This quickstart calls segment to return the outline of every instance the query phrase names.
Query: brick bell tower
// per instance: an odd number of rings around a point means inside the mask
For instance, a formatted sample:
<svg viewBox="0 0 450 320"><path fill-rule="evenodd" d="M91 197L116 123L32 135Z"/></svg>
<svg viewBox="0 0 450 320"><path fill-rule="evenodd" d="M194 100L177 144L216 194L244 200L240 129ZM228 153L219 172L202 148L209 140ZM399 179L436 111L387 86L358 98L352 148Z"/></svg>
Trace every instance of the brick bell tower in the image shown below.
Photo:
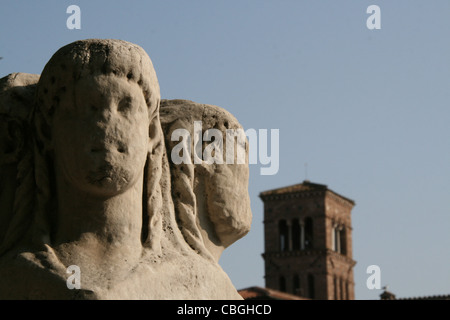
<svg viewBox="0 0 450 320"><path fill-rule="evenodd" d="M354 279L353 268L356 263L352 258L352 238L351 211L354 206L355 202L332 191L325 185L312 183L305 179L303 183L262 192L259 195L264 204L265 251L262 255L265 261L265 287L313 299L330 300L354 300Z"/></svg>

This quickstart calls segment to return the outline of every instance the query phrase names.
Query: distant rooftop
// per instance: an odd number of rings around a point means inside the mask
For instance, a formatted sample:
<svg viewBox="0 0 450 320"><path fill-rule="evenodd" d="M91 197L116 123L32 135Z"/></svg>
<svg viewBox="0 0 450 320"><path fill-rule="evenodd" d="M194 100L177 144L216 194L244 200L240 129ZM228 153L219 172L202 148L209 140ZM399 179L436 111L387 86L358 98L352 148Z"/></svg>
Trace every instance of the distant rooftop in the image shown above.
<svg viewBox="0 0 450 320"><path fill-rule="evenodd" d="M272 289L255 286L253 287L246 288L238 291L241 296L246 300L310 300L310 299L303 297Z"/></svg>
<svg viewBox="0 0 450 320"><path fill-rule="evenodd" d="M271 196L292 194L303 193L320 192L324 192L328 191L343 199L347 201L353 205L355 205L354 201L337 193L330 189L328 189L327 185L315 183L313 183L308 180L304 180L302 183L288 186L274 189L261 192L259 196L264 200Z"/></svg>
<svg viewBox="0 0 450 320"><path fill-rule="evenodd" d="M384 287L384 292L380 295L380 299L383 300L450 300L450 294L448 295L438 295L428 296L414 297L400 298L396 298L396 295L391 292L387 291L386 287L385 289Z"/></svg>

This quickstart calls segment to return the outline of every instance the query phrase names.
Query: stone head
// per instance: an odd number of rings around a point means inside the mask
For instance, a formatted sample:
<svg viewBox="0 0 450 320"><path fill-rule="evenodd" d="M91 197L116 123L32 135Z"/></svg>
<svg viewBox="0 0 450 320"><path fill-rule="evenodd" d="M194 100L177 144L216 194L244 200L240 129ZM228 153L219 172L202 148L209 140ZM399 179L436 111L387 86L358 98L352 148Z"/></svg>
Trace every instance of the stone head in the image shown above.
<svg viewBox="0 0 450 320"><path fill-rule="evenodd" d="M249 232L252 218L248 190L249 169L247 160L242 163L237 162L237 151L231 162L224 161L229 147L244 148L246 159L248 155L248 144L244 134L244 146L232 146L227 143L227 130L242 130L242 126L238 122L229 112L216 106L201 104L185 100L162 100L161 105L161 120L166 140L167 154L171 157L177 145L182 142L172 140L172 134L176 131L185 129L186 135L183 139L190 140L186 143L192 147L186 152L190 154L188 162L176 164L171 158L172 190L176 210L184 234L189 244L194 247L201 247L203 243L210 252L218 259L222 250L242 237ZM221 147L217 149L222 155L223 163L214 161L202 161L198 164L194 164L194 153L197 152L194 140L195 121L200 121L202 125L200 134L203 136L207 131L213 129L217 134L216 141ZM203 141L199 153L203 155L208 146L208 142Z"/></svg>
<svg viewBox="0 0 450 320"><path fill-rule="evenodd" d="M43 148L49 151L56 170L70 184L81 190L98 195L111 196L122 192L134 184L142 173L147 157L153 146L152 136L156 131L151 124L159 120L158 113L160 97L158 80L150 58L141 47L121 40L103 40L94 39L74 42L58 50L49 61L43 71L38 84L36 116L38 136Z"/></svg>

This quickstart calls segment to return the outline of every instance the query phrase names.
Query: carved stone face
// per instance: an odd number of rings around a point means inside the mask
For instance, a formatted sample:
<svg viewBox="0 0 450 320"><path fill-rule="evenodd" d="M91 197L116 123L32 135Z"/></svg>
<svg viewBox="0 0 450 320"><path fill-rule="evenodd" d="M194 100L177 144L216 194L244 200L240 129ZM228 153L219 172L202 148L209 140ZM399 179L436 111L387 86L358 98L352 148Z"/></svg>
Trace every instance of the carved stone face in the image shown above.
<svg viewBox="0 0 450 320"><path fill-rule="evenodd" d="M66 181L82 191L101 196L112 196L122 193L135 184L137 180L142 174L149 147L149 120L148 109L142 92L139 86L126 78L109 75L99 75L83 78L74 85L72 92L67 92L60 100L60 105L56 110L53 118L52 131L56 170L56 174L63 174Z"/></svg>
<svg viewBox="0 0 450 320"><path fill-rule="evenodd" d="M248 178L249 174L248 165L238 164L223 164L214 166L214 170L211 172L210 168L206 170L211 173L207 177L206 189L207 207L210 217L215 226L215 230L221 241L224 246L228 246L243 236L249 231L251 223L251 214L250 201L248 191ZM203 165L206 167L212 167L211 165Z"/></svg>

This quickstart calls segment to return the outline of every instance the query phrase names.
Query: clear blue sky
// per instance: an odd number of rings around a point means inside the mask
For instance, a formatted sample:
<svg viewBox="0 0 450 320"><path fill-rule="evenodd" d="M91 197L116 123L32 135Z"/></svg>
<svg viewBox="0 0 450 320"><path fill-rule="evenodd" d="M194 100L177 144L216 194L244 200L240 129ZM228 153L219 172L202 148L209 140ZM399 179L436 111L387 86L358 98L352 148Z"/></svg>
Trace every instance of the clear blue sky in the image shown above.
<svg viewBox="0 0 450 320"><path fill-rule="evenodd" d="M227 249L220 262L237 288L264 286L262 203L258 196L261 191L301 182L305 179L304 164L308 162L308 178L313 182L327 184L332 190L357 201L353 213L353 242L357 299L377 299L381 291L366 289L366 267L375 264L381 267L381 282L399 297L407 297L450 293L450 0L344 1L255 0L233 1L2 1L0 16L0 77L13 72L41 73L46 62L58 48L75 40L89 38L118 38L139 44L148 52L156 68L163 98L181 98L224 107L237 117L245 129L280 129L280 168L277 175L261 177L258 165L252 165L249 190L254 218L250 234ZM66 29L66 9L71 3L81 7L81 30ZM381 30L370 30L366 28L367 7L373 3L381 7Z"/></svg>

